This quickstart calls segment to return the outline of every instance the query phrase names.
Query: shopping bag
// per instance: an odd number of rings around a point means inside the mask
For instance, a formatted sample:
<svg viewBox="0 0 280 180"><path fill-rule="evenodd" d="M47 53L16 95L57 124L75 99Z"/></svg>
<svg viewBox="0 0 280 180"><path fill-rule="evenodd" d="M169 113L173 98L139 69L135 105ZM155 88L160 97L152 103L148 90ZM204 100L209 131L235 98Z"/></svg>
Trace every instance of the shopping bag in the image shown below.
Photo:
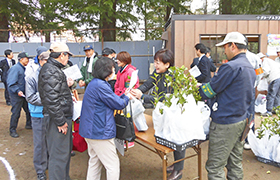
<svg viewBox="0 0 280 180"><path fill-rule="evenodd" d="M146 131L148 129L148 125L147 127L145 116L143 112L137 115L137 116L133 118L134 123L138 131Z"/></svg>
<svg viewBox="0 0 280 180"><path fill-rule="evenodd" d="M132 117L133 119L137 116L145 111L145 109L141 101L135 98L134 98L130 100L131 106L131 110L129 105L128 107L127 105L127 111L130 112L132 111Z"/></svg>
<svg viewBox="0 0 280 180"><path fill-rule="evenodd" d="M133 112L128 113L127 111L127 107L123 110L125 111L117 110L115 115L116 131L116 138L123 140L130 141L128 142L134 141L135 137L136 138L135 134L135 130L134 127L131 113ZM131 106L130 102L129 105ZM130 108L131 110L131 107Z"/></svg>
<svg viewBox="0 0 280 180"><path fill-rule="evenodd" d="M81 135L80 137L79 130L79 120L73 122L74 124L74 129L72 133L73 139L73 146L72 150L75 150L80 152L84 152L87 148L87 144L85 140Z"/></svg>

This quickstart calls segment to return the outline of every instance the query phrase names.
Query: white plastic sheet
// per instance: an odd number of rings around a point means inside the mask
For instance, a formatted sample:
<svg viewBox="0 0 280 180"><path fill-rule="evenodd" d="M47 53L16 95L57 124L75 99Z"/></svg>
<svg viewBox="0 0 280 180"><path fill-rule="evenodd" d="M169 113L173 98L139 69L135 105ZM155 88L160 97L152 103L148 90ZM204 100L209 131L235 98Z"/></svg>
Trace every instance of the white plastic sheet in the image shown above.
<svg viewBox="0 0 280 180"><path fill-rule="evenodd" d="M187 97L187 102L184 106L185 110L182 114L181 109L177 103L177 99L173 98L172 101L172 105L169 107L164 106L162 103L158 103L153 113L153 120L155 132L155 135L163 138L167 140L178 144L182 144L190 141L194 139L203 140L207 139L204 133L202 118L201 112L199 107L196 103L192 94ZM161 107L163 110L163 114L160 114L159 110Z"/></svg>

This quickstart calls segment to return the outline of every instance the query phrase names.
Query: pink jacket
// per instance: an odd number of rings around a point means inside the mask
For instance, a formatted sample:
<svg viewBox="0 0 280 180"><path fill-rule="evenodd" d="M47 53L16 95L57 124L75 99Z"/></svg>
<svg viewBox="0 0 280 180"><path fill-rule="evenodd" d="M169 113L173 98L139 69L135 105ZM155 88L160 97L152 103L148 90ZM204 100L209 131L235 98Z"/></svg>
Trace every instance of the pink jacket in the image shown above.
<svg viewBox="0 0 280 180"><path fill-rule="evenodd" d="M118 71L115 86L115 94L119 96L122 95L129 86L131 78L132 72L136 70L136 68L130 64L128 64L122 71L120 70ZM137 76L137 82L133 88L138 88L139 86L139 79Z"/></svg>

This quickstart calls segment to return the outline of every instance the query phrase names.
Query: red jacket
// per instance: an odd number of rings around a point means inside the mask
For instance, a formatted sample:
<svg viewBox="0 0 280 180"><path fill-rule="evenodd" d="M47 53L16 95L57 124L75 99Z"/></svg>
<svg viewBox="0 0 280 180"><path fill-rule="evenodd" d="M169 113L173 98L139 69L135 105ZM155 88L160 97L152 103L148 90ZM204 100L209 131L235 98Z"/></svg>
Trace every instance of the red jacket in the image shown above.
<svg viewBox="0 0 280 180"><path fill-rule="evenodd" d="M115 94L119 96L122 95L129 86L131 78L132 72L136 70L136 68L130 64L128 64L124 69L120 69L117 74L116 82L114 88L115 86ZM139 86L139 79L137 76L137 82L133 88L138 88Z"/></svg>

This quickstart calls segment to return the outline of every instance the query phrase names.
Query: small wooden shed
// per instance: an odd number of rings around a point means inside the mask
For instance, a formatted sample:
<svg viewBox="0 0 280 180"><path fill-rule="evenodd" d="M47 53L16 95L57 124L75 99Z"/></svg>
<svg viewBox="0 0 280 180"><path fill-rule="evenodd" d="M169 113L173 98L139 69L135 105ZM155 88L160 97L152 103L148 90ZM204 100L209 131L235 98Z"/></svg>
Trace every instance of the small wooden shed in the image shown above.
<svg viewBox="0 0 280 180"><path fill-rule="evenodd" d="M212 58L217 64L221 63L226 57L223 52L223 48L218 48L214 46L223 40L226 34L233 31L237 31L245 35L248 39L249 43L249 47L248 49L255 53L261 52L265 54L267 53L268 38L268 34L280 34L280 15L173 15L165 27L166 30L162 37L165 41L166 48L170 49L174 52L175 60L175 65L178 66L184 65L189 67L196 55L194 47L196 43L202 43L211 48L211 54ZM275 59L276 51L274 55L269 58Z"/></svg>

